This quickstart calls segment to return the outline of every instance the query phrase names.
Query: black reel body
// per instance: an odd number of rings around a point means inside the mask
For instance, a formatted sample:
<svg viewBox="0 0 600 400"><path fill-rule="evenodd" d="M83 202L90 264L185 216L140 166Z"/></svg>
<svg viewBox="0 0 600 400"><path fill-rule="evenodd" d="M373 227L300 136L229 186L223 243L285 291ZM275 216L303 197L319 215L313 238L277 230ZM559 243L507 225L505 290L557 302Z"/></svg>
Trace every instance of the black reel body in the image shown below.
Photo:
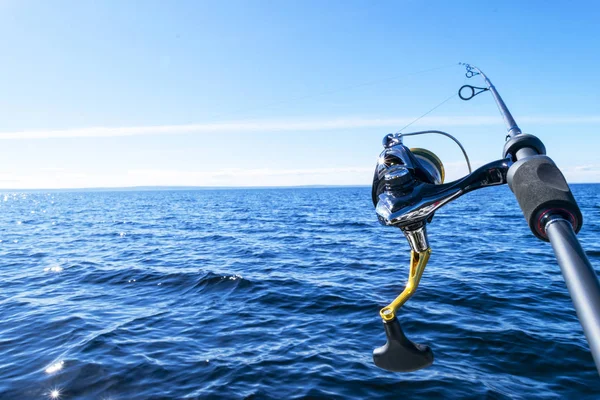
<svg viewBox="0 0 600 400"><path fill-rule="evenodd" d="M422 226L433 218L434 212L442 206L466 193L483 187L499 185L507 183L507 172L511 162L507 159L502 159L485 165L456 181L444 183L445 173L441 160L430 151L423 149L410 149L402 144L401 140L391 140L392 135L387 135L384 139L385 150L379 156L374 176L371 195L380 222L384 225L400 227L403 231ZM422 251L426 248L413 248L413 250Z"/></svg>
<svg viewBox="0 0 600 400"><path fill-rule="evenodd" d="M380 154L374 175L372 187L372 199L375 207L379 201L378 196L385 191L393 192L399 195L409 194L414 186L418 183L441 184L443 181L445 172L441 160L432 153L424 149L409 149L400 142L395 142L391 139L391 135L387 135L384 139L384 145L387 148Z"/></svg>

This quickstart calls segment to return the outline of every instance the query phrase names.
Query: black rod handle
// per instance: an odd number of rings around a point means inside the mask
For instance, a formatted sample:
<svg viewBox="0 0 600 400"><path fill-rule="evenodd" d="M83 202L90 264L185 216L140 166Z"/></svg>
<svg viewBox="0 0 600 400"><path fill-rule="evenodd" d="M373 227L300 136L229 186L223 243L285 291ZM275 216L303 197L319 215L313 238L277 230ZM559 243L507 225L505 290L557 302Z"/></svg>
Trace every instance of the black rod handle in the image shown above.
<svg viewBox="0 0 600 400"><path fill-rule="evenodd" d="M577 233L583 224L583 218L579 207L564 176L559 169L549 157L542 155L534 155L520 160L513 164L508 171L507 181L517 200L528 224L534 235L543 240L549 241L544 229L549 217L554 214L560 214L570 221Z"/></svg>

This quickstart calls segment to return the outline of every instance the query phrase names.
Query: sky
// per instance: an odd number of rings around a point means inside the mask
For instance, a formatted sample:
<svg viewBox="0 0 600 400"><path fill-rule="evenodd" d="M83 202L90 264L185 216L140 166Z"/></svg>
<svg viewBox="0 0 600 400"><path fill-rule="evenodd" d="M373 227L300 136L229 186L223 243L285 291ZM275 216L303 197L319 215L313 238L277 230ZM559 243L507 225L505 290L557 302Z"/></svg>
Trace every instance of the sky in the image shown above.
<svg viewBox="0 0 600 400"><path fill-rule="evenodd" d="M430 1L174 1L62 1L0 0L0 189L150 186L241 186L370 185L384 134L395 132L457 92L462 84L483 85L477 78L466 80L460 61L479 66L493 82L524 132L537 135L570 182L600 182L600 76L600 3L593 1L506 1L472 2ZM451 133L463 143L475 167L501 157L506 129L489 92L466 103L456 96L405 130L439 129ZM432 149L445 163L448 181L468 173L460 149L445 137L423 136L405 139L408 146Z"/></svg>

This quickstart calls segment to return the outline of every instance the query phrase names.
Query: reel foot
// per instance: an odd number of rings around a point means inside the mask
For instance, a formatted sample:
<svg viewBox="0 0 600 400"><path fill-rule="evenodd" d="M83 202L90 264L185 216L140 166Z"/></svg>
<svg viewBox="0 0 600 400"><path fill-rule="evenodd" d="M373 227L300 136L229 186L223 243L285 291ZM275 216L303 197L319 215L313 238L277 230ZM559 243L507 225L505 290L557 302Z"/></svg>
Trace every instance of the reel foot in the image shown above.
<svg viewBox="0 0 600 400"><path fill-rule="evenodd" d="M397 318L387 321L383 321L387 339L387 343L383 346L378 348L373 351L373 359L376 366L383 369L393 372L412 372L430 366L434 359L432 349L428 346L414 343L407 338L404 333Z"/></svg>

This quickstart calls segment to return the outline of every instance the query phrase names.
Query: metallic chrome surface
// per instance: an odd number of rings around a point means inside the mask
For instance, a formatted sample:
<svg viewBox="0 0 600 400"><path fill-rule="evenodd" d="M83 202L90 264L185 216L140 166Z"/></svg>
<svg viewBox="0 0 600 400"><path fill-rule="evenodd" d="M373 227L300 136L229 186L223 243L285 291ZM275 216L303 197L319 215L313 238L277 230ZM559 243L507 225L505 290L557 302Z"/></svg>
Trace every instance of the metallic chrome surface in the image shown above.
<svg viewBox="0 0 600 400"><path fill-rule="evenodd" d="M412 250L418 253L426 251L429 247L426 228L426 224L424 223L420 227L413 229L404 229L402 230L409 243Z"/></svg>
<svg viewBox="0 0 600 400"><path fill-rule="evenodd" d="M391 133L386 135L383 139L382 143L384 148L387 148L402 144L402 135L400 135Z"/></svg>
<svg viewBox="0 0 600 400"><path fill-rule="evenodd" d="M564 218L561 216L553 216L555 215L551 216L547 223L544 226L544 231L548 231L546 230L553 224L561 221L565 221L570 223L572 226L572 223L568 221Z"/></svg>
<svg viewBox="0 0 600 400"><path fill-rule="evenodd" d="M396 194L392 192L385 192L379 195L379 200L376 207L376 212L381 223L385 225L391 225L403 228L426 220L431 217L436 210L451 201L470 191L485 187L505 184L507 180L507 174L511 161L503 159L485 165L460 180L440 185L429 184L420 182L402 194Z"/></svg>
<svg viewBox="0 0 600 400"><path fill-rule="evenodd" d="M386 167L396 164L402 165L408 168L413 168L414 166L411 161L411 159L408 155L408 149L401 145L397 145L388 147L379 155L378 165L382 165Z"/></svg>
<svg viewBox="0 0 600 400"><path fill-rule="evenodd" d="M402 180L409 175L409 172L407 168L399 166L397 166L397 168L392 167L385 173L384 178L386 181L401 180Z"/></svg>

